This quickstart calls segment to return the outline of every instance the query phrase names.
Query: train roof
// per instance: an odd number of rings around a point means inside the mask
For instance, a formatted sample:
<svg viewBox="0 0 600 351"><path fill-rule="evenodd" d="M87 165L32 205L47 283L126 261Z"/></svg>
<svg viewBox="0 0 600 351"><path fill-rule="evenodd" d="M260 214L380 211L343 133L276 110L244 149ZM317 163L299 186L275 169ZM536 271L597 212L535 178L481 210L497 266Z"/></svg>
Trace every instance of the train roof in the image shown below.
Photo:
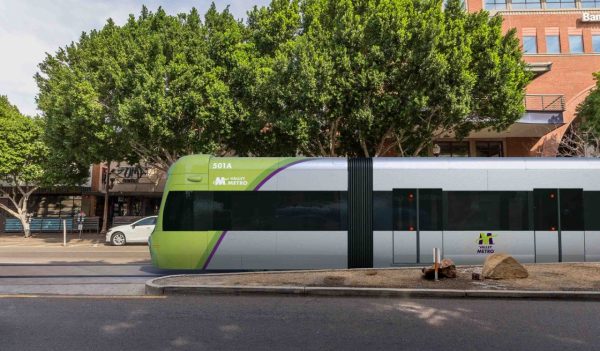
<svg viewBox="0 0 600 351"><path fill-rule="evenodd" d="M512 169L516 170L535 169L575 169L600 170L600 158L556 158L534 157L510 157L494 158L472 157L459 158L439 157L373 157L373 169ZM209 163L238 159L230 157L214 157L207 155L191 155L180 158L171 168L170 173L196 173L206 169ZM338 161L348 159L340 157L305 158L301 157L297 159ZM266 157L239 157L249 161L255 159L266 160ZM271 160L289 160L290 158L280 157L270 157ZM304 167L311 168L310 164L303 164Z"/></svg>
<svg viewBox="0 0 600 351"><path fill-rule="evenodd" d="M388 157L374 158L374 168L411 169L600 169L600 158L564 158L520 157L487 158L481 157L449 158L443 157L413 157L409 158Z"/></svg>

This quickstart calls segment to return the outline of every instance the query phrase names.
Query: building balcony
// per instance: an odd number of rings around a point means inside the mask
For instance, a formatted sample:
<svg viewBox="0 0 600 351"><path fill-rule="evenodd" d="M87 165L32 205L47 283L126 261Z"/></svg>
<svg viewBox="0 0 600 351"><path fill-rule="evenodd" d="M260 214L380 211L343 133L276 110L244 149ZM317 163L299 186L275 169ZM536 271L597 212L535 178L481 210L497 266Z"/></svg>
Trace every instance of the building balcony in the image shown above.
<svg viewBox="0 0 600 351"><path fill-rule="evenodd" d="M565 100L564 95L556 94L527 94L525 98L525 112L522 118L505 130L500 132L490 129L486 129L471 133L469 138L504 138L508 137L531 138L538 138L545 135L564 124L563 119L563 113L565 110Z"/></svg>
<svg viewBox="0 0 600 351"><path fill-rule="evenodd" d="M527 94L525 98L525 103L526 111L535 112L561 112L565 111L565 102L564 95L560 94Z"/></svg>
<svg viewBox="0 0 600 351"><path fill-rule="evenodd" d="M542 126L546 126L553 129L563 124L563 113L565 110L565 102L564 95L558 94L527 94L525 100L525 105L526 111L523 117L517 122L523 124L533 124Z"/></svg>

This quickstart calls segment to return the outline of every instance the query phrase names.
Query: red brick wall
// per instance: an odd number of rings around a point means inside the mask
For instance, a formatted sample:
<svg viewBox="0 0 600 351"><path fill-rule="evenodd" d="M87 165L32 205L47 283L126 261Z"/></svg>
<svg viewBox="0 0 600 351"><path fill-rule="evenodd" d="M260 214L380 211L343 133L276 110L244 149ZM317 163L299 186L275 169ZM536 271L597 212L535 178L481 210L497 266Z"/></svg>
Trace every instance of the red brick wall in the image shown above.
<svg viewBox="0 0 600 351"><path fill-rule="evenodd" d="M466 1L467 5L467 11L472 12L477 12L483 9L483 1L481 0L474 1L472 0L470 1L468 0Z"/></svg>
<svg viewBox="0 0 600 351"><path fill-rule="evenodd" d="M565 130L575 117L576 106L583 101L595 83L592 73L600 71L600 53L593 53L592 46L592 32L600 35L600 23L585 23L580 21L584 10L574 10L568 10L506 11L498 12L504 19L503 26L505 31L511 28L516 28L518 37L522 40L523 28L536 28L538 54L524 56L524 60L528 62L552 62L551 71L543 74L533 80L526 89L528 94L564 94L566 103L564 117L566 125L552 132L538 140L532 147L532 155L553 156ZM545 36L546 28L559 28L561 49L561 54L546 54L546 43ZM569 54L569 44L568 39L569 29L581 30L584 44L584 54ZM480 10L483 6L483 0L468 0L468 11L474 12ZM600 13L600 10L590 9L586 12Z"/></svg>
<svg viewBox="0 0 600 351"><path fill-rule="evenodd" d="M505 143L506 147L506 155L512 157L522 157L537 156L531 150L538 140L537 138L507 138Z"/></svg>

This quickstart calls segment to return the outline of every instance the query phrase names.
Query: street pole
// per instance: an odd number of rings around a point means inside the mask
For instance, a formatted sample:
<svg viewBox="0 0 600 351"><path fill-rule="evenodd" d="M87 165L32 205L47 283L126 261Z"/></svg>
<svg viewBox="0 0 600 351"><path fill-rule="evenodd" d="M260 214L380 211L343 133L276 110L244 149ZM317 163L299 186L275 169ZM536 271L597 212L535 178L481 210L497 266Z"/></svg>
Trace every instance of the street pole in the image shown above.
<svg viewBox="0 0 600 351"><path fill-rule="evenodd" d="M63 246L66 246L66 219L63 219Z"/></svg>
<svg viewBox="0 0 600 351"><path fill-rule="evenodd" d="M105 235L107 232L108 213L109 203L110 178L110 171L111 161L107 161L107 170L105 178L105 195L104 202L103 217L102 228L100 234Z"/></svg>
<svg viewBox="0 0 600 351"><path fill-rule="evenodd" d="M437 281L439 280L438 273L438 272L440 265L440 249L438 248L433 248L434 268L434 280Z"/></svg>

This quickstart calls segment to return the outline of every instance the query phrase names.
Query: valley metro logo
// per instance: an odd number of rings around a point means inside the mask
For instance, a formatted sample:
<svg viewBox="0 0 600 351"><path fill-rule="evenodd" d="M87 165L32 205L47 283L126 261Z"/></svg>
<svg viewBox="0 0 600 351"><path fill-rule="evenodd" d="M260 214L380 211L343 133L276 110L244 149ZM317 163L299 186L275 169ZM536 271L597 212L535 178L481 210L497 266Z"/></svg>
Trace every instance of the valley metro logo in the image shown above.
<svg viewBox="0 0 600 351"><path fill-rule="evenodd" d="M491 254L495 252L493 247L494 243L494 239L498 236L491 233L481 233L480 232L479 237L475 242L479 245L478 251L477 249L477 254Z"/></svg>
<svg viewBox="0 0 600 351"><path fill-rule="evenodd" d="M215 185L225 185L226 183L226 179L223 177L216 177L213 183Z"/></svg>
<svg viewBox="0 0 600 351"><path fill-rule="evenodd" d="M216 177L213 182L213 185L218 186L247 186L248 182L244 176L240 176L242 177Z"/></svg>

